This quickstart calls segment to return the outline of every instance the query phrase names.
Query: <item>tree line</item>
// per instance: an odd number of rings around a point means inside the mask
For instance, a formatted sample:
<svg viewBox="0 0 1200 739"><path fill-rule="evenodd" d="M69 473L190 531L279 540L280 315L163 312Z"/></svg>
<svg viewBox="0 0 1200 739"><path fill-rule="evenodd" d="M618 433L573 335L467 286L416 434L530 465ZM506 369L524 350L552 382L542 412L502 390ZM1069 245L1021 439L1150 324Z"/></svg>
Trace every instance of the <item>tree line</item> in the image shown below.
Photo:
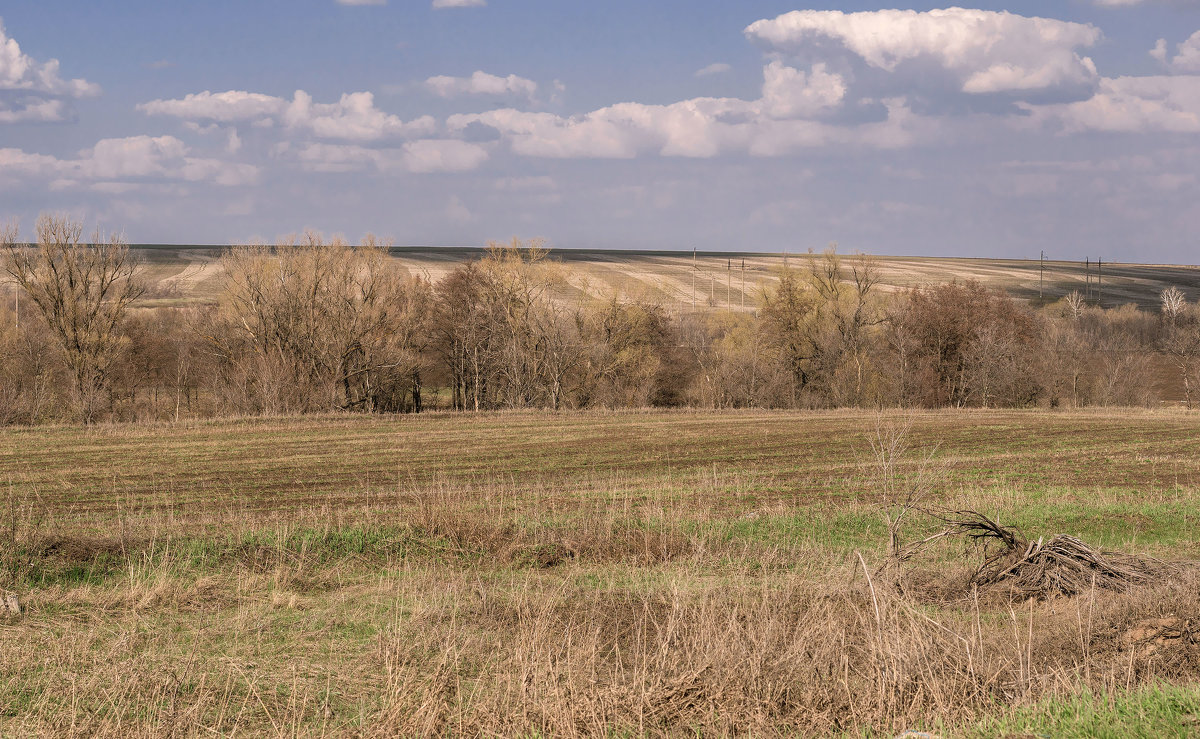
<svg viewBox="0 0 1200 739"><path fill-rule="evenodd" d="M1200 309L1174 287L1162 292L1161 311L1088 306L1077 292L1039 309L972 280L889 291L880 282L878 267L869 256L843 257L831 250L779 271L777 280L760 292L755 311L676 312L650 299L615 295L599 301L571 288L574 275L537 242L493 244L482 257L459 265L438 282L409 275L373 236L356 245L310 233L270 245L233 246L220 257L223 291L215 306L147 309L141 267L122 238L97 234L85 240L81 224L64 217L42 216L32 244L21 242L15 225L0 230L4 267L15 291L0 309L0 424L117 420L129 421L347 411L395 414L437 408L461 411L679 406L715 408L984 407L1144 405L1156 402L1153 375L1165 367L1179 379L1189 408L1200 385Z"/></svg>

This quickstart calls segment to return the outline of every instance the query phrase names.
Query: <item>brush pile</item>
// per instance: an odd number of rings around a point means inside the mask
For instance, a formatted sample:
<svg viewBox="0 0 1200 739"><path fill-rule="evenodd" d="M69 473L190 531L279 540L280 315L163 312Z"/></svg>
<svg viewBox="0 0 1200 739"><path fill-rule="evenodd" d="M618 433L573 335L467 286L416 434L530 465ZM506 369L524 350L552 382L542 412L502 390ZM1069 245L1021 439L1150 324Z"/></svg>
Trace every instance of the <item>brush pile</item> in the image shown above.
<svg viewBox="0 0 1200 739"><path fill-rule="evenodd" d="M1028 597L1045 598L1061 595L1074 595L1094 588L1122 591L1132 586L1156 582L1174 570L1173 566L1161 561L1114 552L1098 551L1076 537L1060 534L1047 539L1027 540L1014 528L1001 525L984 515L974 511L957 511L950 517L942 518L949 525L943 535L962 535L984 545L986 552L993 550L972 577L971 582L979 586L1006 586ZM994 544L999 544L998 552L994 550Z"/></svg>

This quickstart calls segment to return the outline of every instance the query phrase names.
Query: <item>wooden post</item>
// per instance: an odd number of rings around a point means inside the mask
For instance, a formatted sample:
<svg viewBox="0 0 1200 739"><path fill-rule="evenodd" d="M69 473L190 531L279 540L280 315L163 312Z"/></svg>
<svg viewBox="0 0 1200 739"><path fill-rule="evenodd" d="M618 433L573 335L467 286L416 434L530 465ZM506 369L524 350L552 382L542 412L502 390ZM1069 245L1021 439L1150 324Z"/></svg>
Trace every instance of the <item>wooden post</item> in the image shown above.
<svg viewBox="0 0 1200 739"><path fill-rule="evenodd" d="M696 246L691 247L691 312L696 313Z"/></svg>
<svg viewBox="0 0 1200 739"><path fill-rule="evenodd" d="M1045 255L1043 249L1040 254L1039 269L1039 300L1043 299L1044 266L1044 259Z"/></svg>
<svg viewBox="0 0 1200 739"><path fill-rule="evenodd" d="M743 257L741 267L741 310L744 311L745 305L745 260Z"/></svg>

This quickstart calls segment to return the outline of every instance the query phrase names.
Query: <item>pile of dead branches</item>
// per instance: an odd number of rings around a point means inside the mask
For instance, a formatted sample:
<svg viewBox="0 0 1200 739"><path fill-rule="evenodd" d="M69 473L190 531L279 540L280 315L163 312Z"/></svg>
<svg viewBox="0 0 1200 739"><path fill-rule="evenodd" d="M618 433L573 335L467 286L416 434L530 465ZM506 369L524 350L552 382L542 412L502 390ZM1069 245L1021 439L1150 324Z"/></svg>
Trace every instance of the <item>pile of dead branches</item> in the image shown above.
<svg viewBox="0 0 1200 739"><path fill-rule="evenodd" d="M928 540L950 536L965 536L984 546L986 559L971 578L971 583L980 586L1005 586L1029 597L1045 598L1058 595L1073 595L1093 589L1125 590L1132 586L1158 581L1174 569L1171 565L1157 560L1120 553L1096 550L1076 537L1060 534L1047 539L1040 537L1035 541L1025 539L1016 528L1001 525L983 514L969 510L938 517L948 525L944 531Z"/></svg>

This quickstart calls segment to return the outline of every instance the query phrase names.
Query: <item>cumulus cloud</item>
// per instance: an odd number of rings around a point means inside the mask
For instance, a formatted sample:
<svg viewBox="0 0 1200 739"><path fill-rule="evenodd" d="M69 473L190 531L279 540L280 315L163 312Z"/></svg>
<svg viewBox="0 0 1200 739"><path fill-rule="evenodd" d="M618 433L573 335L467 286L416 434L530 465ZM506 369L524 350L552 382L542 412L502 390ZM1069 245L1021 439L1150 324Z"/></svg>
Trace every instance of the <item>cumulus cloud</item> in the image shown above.
<svg viewBox="0 0 1200 739"><path fill-rule="evenodd" d="M773 156L824 146L892 148L937 141L948 130L941 119L928 115L932 87L949 84L949 93L969 100L994 96L1000 104L981 108L991 114L1022 113L1029 121L1102 119L1109 111L1067 107L1069 103L1098 100L1104 95L1134 94L1107 87L1096 96L1102 82L1091 59L1078 52L1100 41L1100 30L1090 25L990 11L954 8L927 12L888 10L870 12L796 11L749 25L745 33L768 48L770 59L764 67L761 97L755 99L697 98L664 105L621 103L570 117L508 108L449 117L446 126L464 136L485 126L498 132L518 155L555 158L632 158L646 153L684 157L713 157L728 153ZM1187 96L1181 86L1169 95ZM1165 125L1184 126L1181 120Z"/></svg>
<svg viewBox="0 0 1200 739"><path fill-rule="evenodd" d="M1149 55L1161 63L1166 64L1168 60L1167 40L1160 38L1157 41L1154 47L1150 50Z"/></svg>
<svg viewBox="0 0 1200 739"><path fill-rule="evenodd" d="M0 90L14 90L34 92L78 98L98 95L101 91L99 86L82 79L64 79L60 76L58 59L52 59L40 63L22 52L16 40L8 36L0 20Z"/></svg>
<svg viewBox="0 0 1200 739"><path fill-rule="evenodd" d="M60 166L60 160L52 156L35 154L12 148L0 148L0 175L24 175L43 176L54 173Z"/></svg>
<svg viewBox="0 0 1200 739"><path fill-rule="evenodd" d="M242 91L214 93L207 91L188 95L180 99L151 101L137 105L138 110L149 115L164 115L191 121L214 121L224 123L247 122L257 126L269 126L279 123L289 129L305 130L320 138L367 141L428 135L436 129L436 121L428 115L409 122L377 109L371 92L346 93L336 103L316 103L308 92L297 90L290 101L283 98Z"/></svg>
<svg viewBox="0 0 1200 739"><path fill-rule="evenodd" d="M1167 132L1180 133L1200 133L1200 76L1180 75L1164 76L1122 77L1102 80L1097 94L1088 100L1065 104L1029 107L1030 120L1034 125L1049 123L1060 126L1063 131L1069 133L1092 131L1135 133Z"/></svg>
<svg viewBox="0 0 1200 739"><path fill-rule="evenodd" d="M282 98L256 93L241 91L229 91L217 93L204 91L186 95L183 99L156 100L136 105L137 110L147 114L176 117L187 120L207 120L225 122L249 121L281 115L287 106L287 101Z"/></svg>
<svg viewBox="0 0 1200 739"><path fill-rule="evenodd" d="M1190 36L1187 40L1177 45L1177 53L1171 61L1170 66L1174 71L1181 72L1200 73L1200 30ZM1165 47L1164 49L1164 62L1165 60Z"/></svg>
<svg viewBox="0 0 1200 739"><path fill-rule="evenodd" d="M424 139L407 143L404 147L405 163L408 171L416 173L449 172L461 172L475 169L488 159L489 155L487 149L478 144L450 139L441 140L435 139Z"/></svg>
<svg viewBox="0 0 1200 739"><path fill-rule="evenodd" d="M310 94L297 90L293 99L281 116L286 127L311 130L314 135L323 138L368 141L390 138L425 135L431 133L437 127L433 117L424 116L410 122L404 122L399 117L385 113L375 107L373 93L365 92L344 94L338 102L329 104L314 103Z"/></svg>
<svg viewBox="0 0 1200 739"><path fill-rule="evenodd" d="M827 72L825 64L816 64L809 73L785 65L778 61L773 61L764 69L764 82L762 94L762 107L765 113L773 118L791 119L811 117L823 111L838 107L846 96L847 86L842 76Z"/></svg>
<svg viewBox="0 0 1200 739"><path fill-rule="evenodd" d="M732 69L730 64L717 62L706 66L696 71L694 76L699 77L713 76L726 73Z"/></svg>
<svg viewBox="0 0 1200 739"><path fill-rule="evenodd" d="M60 99L47 99L35 96L16 99L9 102L0 97L0 123L49 122L63 121L70 117L69 109L65 102Z"/></svg>
<svg viewBox="0 0 1200 739"><path fill-rule="evenodd" d="M0 123L35 122L54 122L70 118L70 109L63 100L67 98L80 98L100 95L100 87L83 79L64 79L60 74L60 65L57 59L39 62L23 52L15 39L8 36L2 21L0 19Z"/></svg>
<svg viewBox="0 0 1200 739"><path fill-rule="evenodd" d="M489 154L486 148L480 145L452 139L427 139L407 143L401 148L371 148L358 145L340 144L309 143L299 148L293 155L304 169L319 172L349 172L372 168L387 173L398 171L423 174L441 172L461 172L475 169L488 159ZM279 153L288 154L291 148L281 148Z"/></svg>
<svg viewBox="0 0 1200 739"><path fill-rule="evenodd" d="M1101 31L1090 25L990 11L954 8L927 12L888 10L869 12L797 11L749 25L746 36L767 46L771 58L764 67L762 91L759 99L697 98L664 105L622 103L571 116L506 108L448 117L446 127L464 138L484 128L495 130L517 155L553 158L633 158L643 154L685 157L714 157L729 153L775 156L826 146L894 148L941 141L952 130L943 118L929 114L931 89L938 85L963 99L996 98L1000 104L979 108L995 122L1018 113L1023 127L1054 123L1064 130L1158 126L1163 130L1186 130L1189 125L1190 93L1186 83L1136 83L1101 79L1091 59L1078 52L1100 41Z"/></svg>
<svg viewBox="0 0 1200 739"><path fill-rule="evenodd" d="M744 29L748 37L777 52L828 54L831 49L847 51L873 69L895 74L908 64L918 65L918 72L931 64L951 77L960 92L970 95L1061 92L1072 93L1095 84L1098 77L1094 62L1076 51L1094 45L1102 36L1100 30L1091 25L984 10L953 8L923 12L908 10L888 10L857 12L802 10L758 21Z"/></svg>
<svg viewBox="0 0 1200 739"><path fill-rule="evenodd" d="M497 96L510 95L525 97L531 100L535 97L538 87L536 82L511 74L505 77L494 75L477 70L469 77L435 76L426 80L425 85L432 93L444 98L450 98L462 95L477 95L481 94Z"/></svg>
<svg viewBox="0 0 1200 739"><path fill-rule="evenodd" d="M7 174L17 173L33 177L51 180L59 187L88 183L94 186L103 182L113 186L121 182L157 181L209 182L225 186L251 184L258 179L259 169L251 165L192 155L189 147L173 136L135 136L125 138L103 139L71 160L29 153L16 149L0 149L0 172Z"/></svg>
<svg viewBox="0 0 1200 739"><path fill-rule="evenodd" d="M486 0L433 0L432 5L433 9L461 8L464 7L483 7L487 5Z"/></svg>
<svg viewBox="0 0 1200 739"><path fill-rule="evenodd" d="M921 135L922 120L907 110L901 100L886 100L887 112L885 120L856 126L840 126L806 118L776 118L773 114L813 112L832 99L832 95L817 103L799 98L764 99L753 101L725 98L698 98L667 105L621 103L578 116L564 117L548 113L501 109L478 114L451 115L446 124L452 130L461 130L478 123L498 130L518 155L549 158L595 158L630 159L646 152L671 157L711 158L724 153L740 152L758 156L774 156L814 147L838 144L886 148L908 145Z"/></svg>

